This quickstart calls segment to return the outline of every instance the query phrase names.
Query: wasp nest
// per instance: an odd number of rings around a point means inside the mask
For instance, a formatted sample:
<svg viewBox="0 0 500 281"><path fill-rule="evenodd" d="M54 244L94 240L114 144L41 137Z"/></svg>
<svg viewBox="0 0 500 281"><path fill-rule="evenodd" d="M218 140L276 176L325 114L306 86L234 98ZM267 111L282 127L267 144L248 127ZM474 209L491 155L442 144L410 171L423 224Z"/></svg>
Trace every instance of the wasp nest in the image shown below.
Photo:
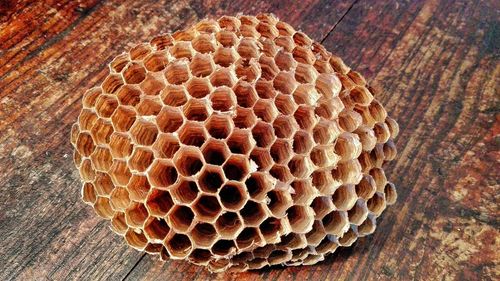
<svg viewBox="0 0 500 281"><path fill-rule="evenodd" d="M98 215L111 221L112 230L125 238L128 245L166 259L186 259L195 264L208 266L211 271L258 269L269 264L307 265L316 263L340 246L348 247L358 238L372 233L376 226L376 219L396 198L395 186L387 180L381 165L397 154L393 139L398 133L398 126L374 97L364 78L307 36L271 15L223 17L216 21L204 20L187 30L154 38L151 42L138 45L110 62L110 73L101 85L86 92L83 98L83 108L71 132L71 141L75 148L74 160L84 182L82 192L83 200L94 208Z"/></svg>

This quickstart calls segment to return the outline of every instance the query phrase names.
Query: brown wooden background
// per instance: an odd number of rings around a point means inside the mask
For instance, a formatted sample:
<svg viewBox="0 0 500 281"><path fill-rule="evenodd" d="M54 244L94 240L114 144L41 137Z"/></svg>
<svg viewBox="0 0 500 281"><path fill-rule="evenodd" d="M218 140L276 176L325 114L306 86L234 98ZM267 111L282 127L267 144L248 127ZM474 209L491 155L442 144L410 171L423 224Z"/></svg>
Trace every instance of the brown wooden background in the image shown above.
<svg viewBox="0 0 500 281"><path fill-rule="evenodd" d="M39 280L124 280L195 280L218 279L241 280L320 280L328 279L379 280L500 280L500 274L500 90L500 0L453 1L378 1L360 0L338 1L254 1L246 0L216 1L157 1L113 0L100 2L91 0L29 1L0 0L0 279ZM106 74L108 61L124 50L157 34L185 28L203 18L238 13L271 12L310 35L367 77L371 84L383 91L379 98L400 124L401 132L397 140L400 155L387 168L387 174L398 186L399 200L383 216L374 235L361 239L351 248L341 250L320 264L308 267L267 269L241 274L211 275L204 269L179 261L163 263L127 247L79 198L79 176L72 163L69 130L81 107L80 100L84 90L100 82Z"/></svg>

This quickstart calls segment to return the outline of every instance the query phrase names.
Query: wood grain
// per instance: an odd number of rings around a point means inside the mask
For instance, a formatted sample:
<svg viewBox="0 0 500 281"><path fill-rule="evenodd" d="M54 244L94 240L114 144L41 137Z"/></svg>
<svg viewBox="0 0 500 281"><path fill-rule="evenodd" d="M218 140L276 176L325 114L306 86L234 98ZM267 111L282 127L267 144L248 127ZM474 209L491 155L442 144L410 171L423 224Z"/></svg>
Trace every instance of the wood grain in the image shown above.
<svg viewBox="0 0 500 281"><path fill-rule="evenodd" d="M209 279L246 280L324 280L341 279L356 280L395 279L494 280L500 278L499 188L500 184L500 102L498 92L500 81L500 5L498 1L360 1L338 2L309 0L296 6L293 1L72 1L0 1L0 195L0 280L56 279L205 280ZM82 92L101 81L107 71L106 63L124 50L157 34L182 29L203 18L238 13L271 12L307 33L366 76L379 92L378 97L400 124L401 132L397 140L400 155L387 168L387 174L398 186L399 200L384 214L374 235L361 239L352 248L344 249L317 266L282 269L278 267L240 274L212 275L202 268L175 261L165 263L128 248L79 199L78 175L72 164L68 130L78 114Z"/></svg>

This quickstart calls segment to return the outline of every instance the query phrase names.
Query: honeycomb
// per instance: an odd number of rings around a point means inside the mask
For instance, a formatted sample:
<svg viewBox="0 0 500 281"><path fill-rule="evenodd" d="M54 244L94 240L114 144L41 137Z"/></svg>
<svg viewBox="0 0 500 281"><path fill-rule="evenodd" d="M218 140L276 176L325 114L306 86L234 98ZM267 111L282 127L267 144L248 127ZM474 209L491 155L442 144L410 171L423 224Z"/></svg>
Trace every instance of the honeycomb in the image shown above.
<svg viewBox="0 0 500 281"><path fill-rule="evenodd" d="M374 97L364 78L306 35L268 13L255 16L222 17L217 20L203 20L187 30L157 37L116 57L109 65L110 72L100 86L88 90L83 97L83 108L71 131L71 142L75 148L74 161L83 181L82 196L84 202L92 206L98 215L110 221L112 230L123 237L130 247L167 259L183 259L216 272L228 270L241 271L279 264L292 266L316 264L339 247L350 247L358 238L374 233L377 217L397 198L395 186L387 180L382 165L396 156L394 140L398 133L398 125Z"/></svg>

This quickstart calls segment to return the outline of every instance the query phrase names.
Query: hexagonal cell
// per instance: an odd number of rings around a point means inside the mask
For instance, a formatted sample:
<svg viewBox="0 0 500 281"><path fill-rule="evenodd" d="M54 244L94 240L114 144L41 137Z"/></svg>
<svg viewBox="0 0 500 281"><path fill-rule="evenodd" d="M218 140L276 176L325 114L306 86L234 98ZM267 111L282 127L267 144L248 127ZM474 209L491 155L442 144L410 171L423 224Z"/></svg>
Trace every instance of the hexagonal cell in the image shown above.
<svg viewBox="0 0 500 281"><path fill-rule="evenodd" d="M191 146L201 147L205 142L207 137L206 132L203 126L202 125L195 122L189 121L187 121L182 127L178 133L179 139L183 144Z"/></svg>
<svg viewBox="0 0 500 281"><path fill-rule="evenodd" d="M139 228L143 226L145 222L149 215L147 209L144 204L140 203L136 203L134 202L129 206L125 212L125 218L129 226L135 227Z"/></svg>
<svg viewBox="0 0 500 281"><path fill-rule="evenodd" d="M264 148L270 146L273 142L275 140L274 131L272 127L269 123L261 122L263 121L258 121L256 125L253 127L252 132L253 137L256 142L257 147L262 147Z"/></svg>
<svg viewBox="0 0 500 281"><path fill-rule="evenodd" d="M271 147L270 150L270 154L273 159L275 163L282 164L283 164L287 163L292 156L293 155L292 146L289 141L288 141L284 139L277 139Z"/></svg>
<svg viewBox="0 0 500 281"><path fill-rule="evenodd" d="M92 205L96 202L97 196L96 192L94 188L93 184L86 182L88 183L84 183L81 192L81 196L83 201L88 204Z"/></svg>
<svg viewBox="0 0 500 281"><path fill-rule="evenodd" d="M208 120L206 122L205 126L209 134L214 138L219 139L226 139L233 129L233 126L231 118L227 115L217 114L212 114Z"/></svg>
<svg viewBox="0 0 500 281"><path fill-rule="evenodd" d="M138 175L132 175L132 176L128 185L127 186L127 191L128 189L130 199L136 201L144 201L146 198L148 194L151 187L148 181L146 176Z"/></svg>
<svg viewBox="0 0 500 281"><path fill-rule="evenodd" d="M93 165L97 171L101 171L105 172L109 170L113 163L112 155L108 149L103 147L97 147L94 151L90 157Z"/></svg>
<svg viewBox="0 0 500 281"><path fill-rule="evenodd" d="M248 59L253 58L258 58L260 52L259 51L259 45L258 47L257 42L255 39L247 38L242 38L239 43L237 47L237 51L241 57Z"/></svg>
<svg viewBox="0 0 500 281"><path fill-rule="evenodd" d="M368 212L366 201L363 199L358 199L355 204L353 208L348 211L348 217L351 224L358 225L362 224L365 220L367 218Z"/></svg>
<svg viewBox="0 0 500 281"><path fill-rule="evenodd" d="M281 264L291 259L292 255L291 251L279 250L275 250L269 255L268 259L267 259L270 265L274 265Z"/></svg>
<svg viewBox="0 0 500 281"><path fill-rule="evenodd" d="M265 198L266 194L270 189L274 188L275 183L267 174L260 172L253 172L250 176L245 182L246 188L251 198L258 200L262 200Z"/></svg>
<svg viewBox="0 0 500 281"><path fill-rule="evenodd" d="M138 64L133 62L134 63L130 63L124 71L123 76L127 84L138 84L144 80L146 76L146 71L142 66Z"/></svg>
<svg viewBox="0 0 500 281"><path fill-rule="evenodd" d="M144 250L146 253L154 255L162 255L162 252L164 248L163 244L157 243L148 243ZM161 260L161 257L160 258Z"/></svg>
<svg viewBox="0 0 500 281"><path fill-rule="evenodd" d="M256 27L256 29L261 35L261 36L266 38L273 39L279 35L279 32L274 23L269 23L261 21Z"/></svg>
<svg viewBox="0 0 500 281"><path fill-rule="evenodd" d="M119 89L116 95L119 101L122 105L134 106L138 104L140 100L141 91L136 87L138 86L130 85L125 85Z"/></svg>
<svg viewBox="0 0 500 281"><path fill-rule="evenodd" d="M106 173L97 172L95 175L94 187L97 194L97 195L102 196L106 196L106 197L110 195L115 186L110 176Z"/></svg>
<svg viewBox="0 0 500 281"><path fill-rule="evenodd" d="M145 235L150 239L148 240L160 243L161 243L170 231L170 228L165 220L161 218L150 218L146 223L144 229Z"/></svg>
<svg viewBox="0 0 500 281"><path fill-rule="evenodd" d="M217 234L216 230L213 225L212 225L208 223L201 223L203 222L199 223L191 230L190 235L194 243L198 246L206 247L210 247L214 243L217 238Z"/></svg>
<svg viewBox="0 0 500 281"><path fill-rule="evenodd" d="M353 132L359 137L360 142L362 146L362 150L367 151L371 151L375 146L377 142L377 138L375 135L375 133L370 127L366 126L362 126L358 128Z"/></svg>
<svg viewBox="0 0 500 281"><path fill-rule="evenodd" d="M342 100L338 97L334 97L328 99L324 98L320 98L317 105L316 104L315 112L318 116L324 118L324 119L333 121L333 120L338 118L338 117L341 112L345 107Z"/></svg>
<svg viewBox="0 0 500 281"><path fill-rule="evenodd" d="M215 165L222 165L226 160L229 155L229 151L225 143L222 141L211 139L210 139L203 145L202 150L203 155L206 162L207 163Z"/></svg>
<svg viewBox="0 0 500 281"><path fill-rule="evenodd" d="M230 266L229 261L229 259L223 258L213 258L209 263L208 265L209 269L210 270L214 272L221 272L225 270Z"/></svg>
<svg viewBox="0 0 500 281"><path fill-rule="evenodd" d="M176 85L167 85L165 89L161 92L161 98L164 104L169 106L173 106L175 107L184 105L187 101L187 91L186 91L184 86Z"/></svg>
<svg viewBox="0 0 500 281"><path fill-rule="evenodd" d="M188 120L197 121L203 121L207 119L210 114L209 110L209 106L205 100L190 99L188 102L184 107L183 109L184 115Z"/></svg>
<svg viewBox="0 0 500 281"><path fill-rule="evenodd" d="M233 240L219 240L212 246L211 250L213 254L221 256L225 256L229 255L229 254L237 251Z"/></svg>
<svg viewBox="0 0 500 281"><path fill-rule="evenodd" d="M315 86L318 90L321 94L322 93L325 98L329 99L338 96L341 90L342 86L342 84L337 75L333 74L329 74L323 73L324 74L319 74L316 80Z"/></svg>
<svg viewBox="0 0 500 281"><path fill-rule="evenodd" d="M373 150L370 152L364 151L361 153L358 159L359 162L362 168L362 172L364 173L368 173L374 166L375 164L371 157L371 152L372 152L376 151L374 150Z"/></svg>
<svg viewBox="0 0 500 281"><path fill-rule="evenodd" d="M305 64L301 63L298 63L295 72L295 79L300 83L314 83L318 75L318 73L312 65Z"/></svg>
<svg viewBox="0 0 500 281"><path fill-rule="evenodd" d="M293 97L295 102L298 104L306 105L311 106L317 106L317 102L320 98L321 96L313 86L309 84L300 84L293 93Z"/></svg>
<svg viewBox="0 0 500 281"><path fill-rule="evenodd" d="M293 232L300 233L306 233L310 231L313 225L314 221L314 212L311 207L306 206L294 205L286 211L289 223Z"/></svg>
<svg viewBox="0 0 500 281"><path fill-rule="evenodd" d="M239 56L233 48L218 47L213 56L214 62L219 65L223 67L228 67L234 63Z"/></svg>
<svg viewBox="0 0 500 281"><path fill-rule="evenodd" d="M125 235L128 229L128 225L126 223L125 218L125 214L121 212L117 212L113 217L111 220L111 228L114 232L119 234L120 235Z"/></svg>
<svg viewBox="0 0 500 281"><path fill-rule="evenodd" d="M136 106L136 108L138 115L143 116L157 116L160 111L162 107L161 100L156 96L143 96L141 99L140 103Z"/></svg>
<svg viewBox="0 0 500 281"><path fill-rule="evenodd" d="M278 113L278 112L274 104L271 100L259 99L253 108L255 115L263 121L265 122L272 123L275 118L277 117Z"/></svg>
<svg viewBox="0 0 500 281"><path fill-rule="evenodd" d="M358 233L359 237L362 237L371 234L375 231L376 227L376 220L374 216L375 215L369 214L365 221L360 225L358 227Z"/></svg>
<svg viewBox="0 0 500 281"><path fill-rule="evenodd" d="M273 126L275 133L278 138L288 138L292 137L295 132L296 128L298 128L298 124L296 123L295 119L287 117L288 116L278 116L275 120L273 124Z"/></svg>
<svg viewBox="0 0 500 281"><path fill-rule="evenodd" d="M372 168L369 173L373 178L376 184L377 190L379 192L384 192L384 190L388 182L383 169L379 168Z"/></svg>
<svg viewBox="0 0 500 281"><path fill-rule="evenodd" d="M343 236L339 238L339 242L340 246L347 247L351 246L357 239L358 235L357 232L357 228L353 227L351 227Z"/></svg>
<svg viewBox="0 0 500 281"><path fill-rule="evenodd" d="M298 85L292 73L290 72L281 72L274 78L273 82L274 88L283 94L287 95L291 95L295 90Z"/></svg>
<svg viewBox="0 0 500 281"><path fill-rule="evenodd" d="M95 145L92 138L90 134L85 132L81 132L76 142L76 148L81 155L84 156L88 157L93 153L95 149Z"/></svg>
<svg viewBox="0 0 500 281"><path fill-rule="evenodd" d="M311 203L312 199L313 200L317 193L316 189L312 186L312 183L310 179L305 179L307 180L295 180L291 185L294 191L294 193L292 193L292 197L294 204L303 204L307 205Z"/></svg>
<svg viewBox="0 0 500 281"><path fill-rule="evenodd" d="M385 124L386 124L390 132L391 138L395 139L398 136L399 132L399 126L395 120L390 117L387 117L385 120Z"/></svg>
<svg viewBox="0 0 500 281"><path fill-rule="evenodd" d="M110 136L110 140L109 144L111 155L115 158L124 158L128 156L132 153L133 149L133 146L130 139L127 134L115 132Z"/></svg>
<svg viewBox="0 0 500 281"><path fill-rule="evenodd" d="M394 184L390 182L388 182L385 187L384 190L384 192L386 200L387 205L391 205L395 203L397 199L397 194L396 189Z"/></svg>
<svg viewBox="0 0 500 281"><path fill-rule="evenodd" d="M208 78L204 78L192 77L187 83L186 88L188 92L192 97L197 98L202 98L206 96L210 93L212 89L211 88L210 82Z"/></svg>
<svg viewBox="0 0 500 281"><path fill-rule="evenodd" d="M276 92L274 88L273 89L273 85L272 81L267 81L262 79L264 78L259 78L256 82L255 84L255 88L258 95L261 99L271 99L275 97L276 96Z"/></svg>
<svg viewBox="0 0 500 281"><path fill-rule="evenodd" d="M242 128L250 128L254 126L254 125L257 121L257 119L252 109L238 107L235 111L236 113L234 118L233 116L233 120L235 127Z"/></svg>
<svg viewBox="0 0 500 281"><path fill-rule="evenodd" d="M129 107L121 106L119 106L114 113L111 118L113 124L116 131L121 132L127 132L135 121L136 119L136 114L133 108Z"/></svg>
<svg viewBox="0 0 500 281"><path fill-rule="evenodd" d="M167 67L165 71L165 76L167 80L170 84L179 85L185 82L189 79L190 74L189 73L189 68L186 62L177 60L172 62L167 66Z"/></svg>
<svg viewBox="0 0 500 281"><path fill-rule="evenodd" d="M262 221L267 217L267 215L262 205L258 203L251 200L249 200L245 205L243 209L239 212L244 221L245 226L259 226Z"/></svg>
<svg viewBox="0 0 500 281"><path fill-rule="evenodd" d="M363 124L367 125L367 126L371 127L376 123L377 123L376 121L371 115L367 106L359 106L359 105L353 108L357 112L362 116L363 120ZM345 102L347 101L343 100L344 103L347 103ZM346 106L347 108L347 105Z"/></svg>
<svg viewBox="0 0 500 281"><path fill-rule="evenodd" d="M262 242L262 238L261 238L259 229L254 227L248 227L244 229L243 229L236 239L236 242L237 246L240 250L245 249L254 245L258 245Z"/></svg>
<svg viewBox="0 0 500 281"><path fill-rule="evenodd" d="M216 197L208 195L201 195L192 207L196 214L198 220L209 222L213 222L218 216L221 211L221 207Z"/></svg>
<svg viewBox="0 0 500 281"><path fill-rule="evenodd" d="M281 93L276 95L275 100L275 105L278 111L283 114L285 115L289 115L293 114L296 110L297 109L297 105L294 101L292 96L291 95L281 94Z"/></svg>
<svg viewBox="0 0 500 281"><path fill-rule="evenodd" d="M236 96L237 102L238 105L244 108L249 108L253 106L257 100L258 99L257 94L253 86L247 82L243 81L240 80L233 88L233 90Z"/></svg>
<svg viewBox="0 0 500 281"><path fill-rule="evenodd" d="M154 216L160 217L164 217L167 213L174 205L173 201L169 192L167 191L157 189L153 189L153 190L149 195L147 199L146 205L149 210L149 213Z"/></svg>
<svg viewBox="0 0 500 281"><path fill-rule="evenodd" d="M213 36L212 34L201 34L194 38L192 42L192 45L193 49L200 53L205 54L211 53L215 51L215 47Z"/></svg>
<svg viewBox="0 0 500 281"><path fill-rule="evenodd" d="M143 59L152 51L150 45L146 43L142 43L135 46L131 49L129 53L132 60L141 60Z"/></svg>
<svg viewBox="0 0 500 281"><path fill-rule="evenodd" d="M129 206L130 202L129 195L127 189L119 187L118 187L114 189L113 190L110 195L110 204L114 211L123 211Z"/></svg>
<svg viewBox="0 0 500 281"><path fill-rule="evenodd" d="M314 147L310 154L310 157L312 161L316 166L324 168L333 167L338 163L341 158L335 153L333 145L322 145Z"/></svg>
<svg viewBox="0 0 500 281"><path fill-rule="evenodd" d="M110 137L114 130L112 126L111 122L107 121L103 119L98 119L93 127L92 126L91 132L92 138L93 136L94 141L97 145L102 144L108 144L110 141Z"/></svg>
<svg viewBox="0 0 500 281"><path fill-rule="evenodd" d="M362 177L362 168L358 160L354 159L347 162L342 162L338 164L336 169L332 170L332 174L333 178L340 181L345 184L358 184Z"/></svg>
<svg viewBox="0 0 500 281"><path fill-rule="evenodd" d="M113 113L116 109L118 105L118 101L115 96L102 94L97 98L96 105L96 111L100 117L107 118L109 118Z"/></svg>
<svg viewBox="0 0 500 281"><path fill-rule="evenodd" d="M213 72L214 68L214 64L213 63L210 55L206 55L198 53L193 57L193 58L190 64L190 67L192 75L196 77L205 77L209 75Z"/></svg>
<svg viewBox="0 0 500 281"><path fill-rule="evenodd" d="M255 147L252 151L250 155L250 159L256 163L259 171L263 171L268 169L271 168L274 163L272 158L268 149L264 148Z"/></svg>
<svg viewBox="0 0 500 281"><path fill-rule="evenodd" d="M147 95L154 96L159 94L166 86L162 77L158 77L158 75L148 73L145 78L140 84L140 88L141 88L143 93Z"/></svg>
<svg viewBox="0 0 500 281"><path fill-rule="evenodd" d="M276 164L270 169L269 173L275 178L280 181L284 183L288 183L292 181L293 180L293 176L287 166Z"/></svg>
<svg viewBox="0 0 500 281"><path fill-rule="evenodd" d="M143 234L141 230L137 229L130 229L126 232L125 237L125 239L128 245L136 249L141 251L146 247L148 242L147 237Z"/></svg>
<svg viewBox="0 0 500 281"><path fill-rule="evenodd" d="M179 205L175 205L172 209L168 214L168 219L169 225L177 232L184 233L188 232L187 231L190 227L193 221L195 215L194 214L188 206Z"/></svg>
<svg viewBox="0 0 500 281"><path fill-rule="evenodd" d="M106 219L110 219L114 216L114 212L111 206L108 198L102 197L97 197L97 199L93 206L96 213L102 218Z"/></svg>
<svg viewBox="0 0 500 281"><path fill-rule="evenodd" d="M261 269L262 268L267 265L268 265L268 263L267 259L263 258L256 258L248 262L248 266L249 270Z"/></svg>
<svg viewBox="0 0 500 281"><path fill-rule="evenodd" d="M164 50L168 47L173 45L173 41L174 41L173 37L169 34L163 34L165 35L160 35L153 38L150 42L150 44L158 50Z"/></svg>
<svg viewBox="0 0 500 281"><path fill-rule="evenodd" d="M176 154L174 160L175 165L178 169L179 173L185 176L192 176L196 174L200 171L203 166L203 157L199 149L190 147L182 147Z"/></svg>
<svg viewBox="0 0 500 281"><path fill-rule="evenodd" d="M157 139L153 146L153 150L157 153L156 157L159 158L173 158L174 154L178 151L180 147L180 143L178 139L175 135L171 134L160 134Z"/></svg>
<svg viewBox="0 0 500 281"><path fill-rule="evenodd" d="M188 258L191 263L198 265L207 265L207 263L211 260L212 256L211 252L209 250L201 249L194 249L193 251Z"/></svg>
<svg viewBox="0 0 500 281"><path fill-rule="evenodd" d="M348 184L347 185L343 185L338 188L335 192L332 197L332 200L337 209L346 211L351 209L353 207L357 200L357 196L356 194L354 185Z"/></svg>
<svg viewBox="0 0 500 281"><path fill-rule="evenodd" d="M76 143L77 138L80 133L80 131L78 123L74 123L71 127L70 138L71 144L74 146Z"/></svg>
<svg viewBox="0 0 500 281"><path fill-rule="evenodd" d="M216 33L216 38L217 40L222 46L227 47L231 47L235 45L237 43L238 39L235 33L229 30L220 30L220 31Z"/></svg>
<svg viewBox="0 0 500 281"><path fill-rule="evenodd" d="M327 235L325 231L321 221L319 220L315 220L313 224L312 230L307 233L306 236L307 241L309 245L316 246L314 247L318 246L325 236Z"/></svg>
<svg viewBox="0 0 500 281"><path fill-rule="evenodd" d="M297 45L305 47L310 47L313 42L307 35L302 32L298 31L299 32L294 33L293 38L294 41Z"/></svg>
<svg viewBox="0 0 500 281"><path fill-rule="evenodd" d="M176 233L168 236L166 240L166 245L167 249L172 257L173 258L183 259L184 258L190 253L193 247L192 248L192 243L187 235Z"/></svg>
<svg viewBox="0 0 500 281"><path fill-rule="evenodd" d="M313 132L314 141L318 144L320 144L325 145L330 144L340 135L341 131L336 122L329 121L322 119L321 119L318 124L314 127Z"/></svg>
<svg viewBox="0 0 500 281"><path fill-rule="evenodd" d="M388 141L391 136L388 126L384 123L376 123L373 128L375 135L377 138L377 142L380 143L384 143Z"/></svg>
<svg viewBox="0 0 500 281"><path fill-rule="evenodd" d="M129 54L127 53L122 53L114 58L113 61L111 61L110 65L111 69L118 73L122 71L125 66L130 62Z"/></svg>
<svg viewBox="0 0 500 281"><path fill-rule="evenodd" d="M144 64L145 68L149 71L155 72L162 71L167 66L169 61L168 60L167 55L164 53L156 52L158 53L154 53L149 56L144 60Z"/></svg>
<svg viewBox="0 0 500 281"><path fill-rule="evenodd" d="M76 149L73 153L73 161L76 167L79 169L81 165L82 161L82 156L78 152Z"/></svg>
<svg viewBox="0 0 500 281"><path fill-rule="evenodd" d="M309 47L296 46L293 50L292 53L295 60L300 63L310 64L314 64L315 58L314 54L312 52Z"/></svg>
<svg viewBox="0 0 500 281"><path fill-rule="evenodd" d="M114 159L112 167L111 165L111 167L109 172L114 184L117 185L126 186L128 183L131 177L131 173L126 162L124 161Z"/></svg>
<svg viewBox="0 0 500 281"><path fill-rule="evenodd" d="M154 157L153 153L150 149L138 147L136 147L131 157L128 161L130 168L135 171L144 172L150 166L153 161Z"/></svg>
<svg viewBox="0 0 500 281"><path fill-rule="evenodd" d="M326 196L319 196L315 198L314 199L310 205L313 209L315 213L315 219L320 219L320 220L329 213L335 209L335 207L332 202L331 198Z"/></svg>
<svg viewBox="0 0 500 281"><path fill-rule="evenodd" d="M283 50L279 50L274 59L276 64L280 70L285 71L289 71L293 69L297 64L297 63L293 58L292 54ZM283 40L283 44L287 44L286 40Z"/></svg>
<svg viewBox="0 0 500 281"><path fill-rule="evenodd" d="M158 115L156 119L157 124L159 128L162 132L168 133L172 133L178 130L182 125L184 121L183 115L182 115L181 111L177 108L176 108L165 106Z"/></svg>
<svg viewBox="0 0 500 281"><path fill-rule="evenodd" d="M351 132L355 131L361 124L362 126L362 116L357 112L352 110L346 109L344 109L339 115L339 124L340 126L344 131Z"/></svg>
<svg viewBox="0 0 500 281"><path fill-rule="evenodd" d="M259 64L255 60L253 60L240 59L235 62L235 70L236 76L240 81L253 82L258 78L259 74L264 74L259 72L261 69Z"/></svg>
<svg viewBox="0 0 500 281"><path fill-rule="evenodd" d="M223 237L221 238L230 239L235 239L238 234L243 227L243 223L237 213L231 212L226 212L221 215L217 220L215 225L218 233Z"/></svg>
<svg viewBox="0 0 500 281"><path fill-rule="evenodd" d="M259 63L261 72L260 77L265 80L272 81L276 76L278 74L280 70L276 64L273 58L268 56L269 55L262 55L259 59Z"/></svg>
<svg viewBox="0 0 500 281"><path fill-rule="evenodd" d="M244 179L247 175L249 173L249 169L250 169L248 161L245 157L237 155L232 155L225 163L223 167L224 173L227 179L231 180L240 181Z"/></svg>
<svg viewBox="0 0 500 281"><path fill-rule="evenodd" d="M370 212L371 212L377 217L381 214L386 207L386 201L384 193L378 192L376 192L367 202L367 206Z"/></svg>
<svg viewBox="0 0 500 281"><path fill-rule="evenodd" d="M191 59L193 55L194 52L191 46L191 42L180 41L175 43L174 44L169 50L170 54L177 59L186 58Z"/></svg>
<svg viewBox="0 0 500 281"><path fill-rule="evenodd" d="M236 79L235 74L228 69L226 68L221 68L216 70L211 74L210 79L212 86L217 87L224 87L222 86L228 87L232 87L237 81L237 77Z"/></svg>
<svg viewBox="0 0 500 281"><path fill-rule="evenodd" d="M259 228L262 235L268 244L272 244L277 243L280 241L280 236L283 230L283 226L280 219L272 217L270 217L260 224ZM257 254L254 250L254 255L258 255Z"/></svg>
<svg viewBox="0 0 500 281"><path fill-rule="evenodd" d="M104 93L113 94L114 94L122 87L124 83L120 75L115 74L111 74L106 77L101 86L102 89Z"/></svg>
<svg viewBox="0 0 500 281"><path fill-rule="evenodd" d="M302 131L297 131L294 136L293 141L293 149L295 153L299 154L303 154L307 153L312 149L314 144L310 134L308 132Z"/></svg>
<svg viewBox="0 0 500 281"><path fill-rule="evenodd" d="M361 180L355 187L356 193L358 197L367 200L371 198L377 190L377 186L372 176L368 175L363 175L362 179Z"/></svg>
<svg viewBox="0 0 500 281"><path fill-rule="evenodd" d="M359 141L359 137L355 134L344 132L337 139L335 145L335 153L341 157L341 161L346 161L351 160L357 158L361 154L362 148L361 142Z"/></svg>
<svg viewBox="0 0 500 281"><path fill-rule="evenodd" d="M361 86L357 86L349 90L351 91L349 93L349 94L352 100L357 104L366 106L370 104L373 100L373 96L367 88Z"/></svg>
<svg viewBox="0 0 500 281"><path fill-rule="evenodd" d="M235 106L236 102L234 96L234 94L230 88L224 86L219 88L218 88L210 95L210 99L211 103L213 109L217 111L229 111Z"/></svg>
<svg viewBox="0 0 500 281"><path fill-rule="evenodd" d="M329 234L335 235L339 237L343 235L348 229L349 227L349 223L348 219L347 212L343 211L332 211L323 218L322 221L325 231Z"/></svg>
<svg viewBox="0 0 500 281"><path fill-rule="evenodd" d="M153 186L158 187L162 187L166 188L173 184L177 181L178 175L177 171L172 162L166 160L156 159L151 167L148 172L149 181Z"/></svg>
<svg viewBox="0 0 500 281"><path fill-rule="evenodd" d="M397 152L397 150L393 140L391 139L390 139L385 143L383 145L383 151L384 157L386 161L391 161L395 159Z"/></svg>
<svg viewBox="0 0 500 281"><path fill-rule="evenodd" d="M272 214L277 217L282 217L286 215L286 213L285 213L289 207L293 205L293 201L290 192L282 190L276 189L272 190L267 193L268 200L268 204L267 205Z"/></svg>
<svg viewBox="0 0 500 281"><path fill-rule="evenodd" d="M92 110L86 109L82 109L82 110L78 118L78 122L80 130L81 131L90 131L98 119L98 116Z"/></svg>
<svg viewBox="0 0 500 281"><path fill-rule="evenodd" d="M324 255L329 253L333 253L338 247L338 240L336 236L332 235L326 235L320 243L316 248L317 253L320 254Z"/></svg>
<svg viewBox="0 0 500 281"><path fill-rule="evenodd" d="M193 181L185 179L181 179L179 183L174 187L170 190L171 193L175 200L176 200L181 203L188 204L192 202L197 198L199 191L197 184Z"/></svg>
<svg viewBox="0 0 500 281"><path fill-rule="evenodd" d="M219 193L219 197L222 205L225 209L237 211L243 207L249 197L245 191L245 187L241 183L237 182L228 182L220 189Z"/></svg>
<svg viewBox="0 0 500 281"><path fill-rule="evenodd" d="M88 159L86 159L82 161L82 164L79 171L82 179L89 182L94 180L96 173L94 169L90 160Z"/></svg>
<svg viewBox="0 0 500 281"><path fill-rule="evenodd" d="M136 144L148 146L153 144L156 139L158 132L157 126L153 123L146 121L147 120L138 119L134 124L130 130L131 135Z"/></svg>
<svg viewBox="0 0 500 281"><path fill-rule="evenodd" d="M311 175L314 170L314 165L310 159L306 156L300 155L296 155L288 162L288 166L292 175L298 178L307 178Z"/></svg>
<svg viewBox="0 0 500 281"><path fill-rule="evenodd" d="M239 154L248 154L251 150L255 144L255 142L252 137L250 132L248 130L240 129L231 129L232 132L226 143L232 153Z"/></svg>
<svg viewBox="0 0 500 281"><path fill-rule="evenodd" d="M293 232L281 237L281 241L278 245L277 243L277 248L280 249L286 250L293 249L303 248L307 246L307 242L305 238L305 235L301 234L293 233Z"/></svg>
<svg viewBox="0 0 500 281"><path fill-rule="evenodd" d="M385 158L385 157L383 149L383 144L380 143L375 146L375 148L370 152L369 157L371 167L380 168L381 168L384 162Z"/></svg>

